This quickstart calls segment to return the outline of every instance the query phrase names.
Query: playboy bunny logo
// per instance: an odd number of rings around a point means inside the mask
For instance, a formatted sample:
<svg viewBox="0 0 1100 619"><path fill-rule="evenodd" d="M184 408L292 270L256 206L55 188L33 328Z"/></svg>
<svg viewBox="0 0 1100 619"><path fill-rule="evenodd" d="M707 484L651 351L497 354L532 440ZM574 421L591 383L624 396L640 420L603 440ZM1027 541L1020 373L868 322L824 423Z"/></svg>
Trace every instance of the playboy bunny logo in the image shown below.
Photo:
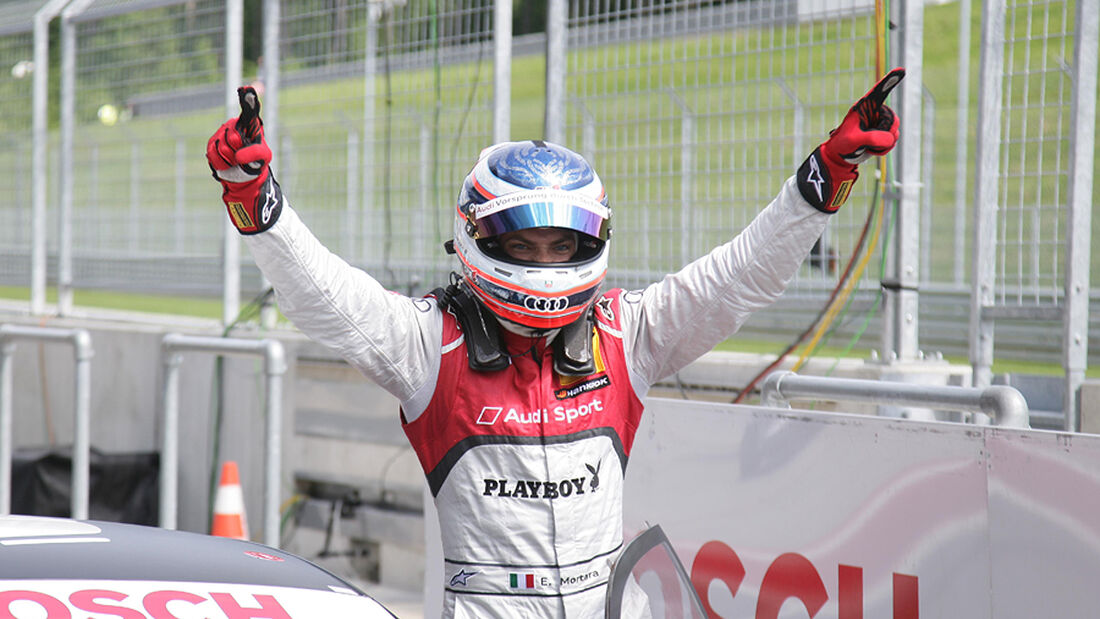
<svg viewBox="0 0 1100 619"><path fill-rule="evenodd" d="M592 475L590 482L590 491L596 491L599 485L600 480L598 476L601 466L602 462L597 462L597 465L594 467L586 463L585 465L586 467Z"/></svg>

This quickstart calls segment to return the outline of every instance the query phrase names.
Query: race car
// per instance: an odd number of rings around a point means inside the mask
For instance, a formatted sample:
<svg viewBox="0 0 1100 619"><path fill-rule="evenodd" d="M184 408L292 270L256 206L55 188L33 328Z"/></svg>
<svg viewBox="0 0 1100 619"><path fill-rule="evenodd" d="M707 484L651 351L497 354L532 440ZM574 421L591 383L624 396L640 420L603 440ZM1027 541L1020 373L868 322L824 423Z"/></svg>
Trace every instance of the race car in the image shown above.
<svg viewBox="0 0 1100 619"><path fill-rule="evenodd" d="M391 618L395 615L358 587L301 558L271 547L246 541L130 524L15 515L0 516L0 616L16 619L70 619L74 617L117 617L121 619L330 619L334 617Z"/></svg>

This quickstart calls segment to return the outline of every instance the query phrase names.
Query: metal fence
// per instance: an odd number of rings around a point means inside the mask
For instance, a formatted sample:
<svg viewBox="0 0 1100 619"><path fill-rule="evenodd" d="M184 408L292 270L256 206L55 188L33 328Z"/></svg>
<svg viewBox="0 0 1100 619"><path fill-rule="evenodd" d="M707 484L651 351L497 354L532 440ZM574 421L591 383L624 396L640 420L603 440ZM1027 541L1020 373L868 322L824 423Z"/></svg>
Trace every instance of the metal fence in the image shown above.
<svg viewBox="0 0 1100 619"><path fill-rule="evenodd" d="M3 248L3 258L0 262L0 272L5 282L18 282L25 285L29 282L31 238L31 199L32 91L34 52L34 14L40 8L41 2L20 2L0 6L0 66L4 69L0 76L0 137L3 145L0 149L0 244Z"/></svg>
<svg viewBox="0 0 1100 619"><path fill-rule="evenodd" d="M75 288L102 288L133 291L157 289L182 293L220 290L221 219L210 198L217 198L204 157L207 138L222 121L226 74L227 4L219 0L199 0L178 3L107 0L71 3L64 13L64 31L72 36L63 47L73 52L72 67L62 73L72 84L71 110L63 110L63 121L72 123L71 144L63 149L71 159L71 194L61 196L71 214L71 272L60 276ZM63 222L53 221L56 230Z"/></svg>
<svg viewBox="0 0 1100 619"><path fill-rule="evenodd" d="M882 236L836 333L847 340L867 330L905 358L931 347L969 356L979 369L990 360L993 321L999 324L997 355L1062 362L1077 377L1086 366L1090 256L1088 210L1097 195L1092 185L1097 1L888 3L864 0L549 0L548 35L510 37L510 3L490 0L254 0L249 10L263 9L263 24L237 0L53 0L0 5L0 59L13 69L0 80L0 164L0 284L26 285L31 267L32 182L29 58L35 11L64 5L62 34L71 33L72 64L55 62L73 100L50 96L49 166L49 278L63 287L218 295L226 278L224 255L248 294L264 285L246 254L238 266L203 154L205 139L227 116L227 93L240 81L262 86L267 133L276 155L273 171L306 221L329 247L395 289L418 294L444 282L453 265L439 247L450 235L450 207L458 185L480 148L498 139L551 136L590 156L608 186L617 218L611 284L643 286L729 238L750 220L884 67L905 65L911 74L890 101L903 117L903 137L882 184L871 165L784 300L746 325L747 335L790 337L810 322L852 254L873 206L883 212ZM243 28L251 46L243 65L233 41ZM72 124L71 145L64 142L66 121ZM69 200L73 214L54 207Z"/></svg>

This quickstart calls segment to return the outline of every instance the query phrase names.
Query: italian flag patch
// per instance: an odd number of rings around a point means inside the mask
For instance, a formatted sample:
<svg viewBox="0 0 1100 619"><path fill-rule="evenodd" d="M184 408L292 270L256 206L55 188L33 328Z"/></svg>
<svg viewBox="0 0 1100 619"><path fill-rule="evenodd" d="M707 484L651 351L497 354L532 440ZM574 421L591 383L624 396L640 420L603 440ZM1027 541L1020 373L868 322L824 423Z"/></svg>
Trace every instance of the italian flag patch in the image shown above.
<svg viewBox="0 0 1100 619"><path fill-rule="evenodd" d="M534 582L534 574L524 574L512 573L509 575L510 579L510 586L514 589L533 589L535 585Z"/></svg>

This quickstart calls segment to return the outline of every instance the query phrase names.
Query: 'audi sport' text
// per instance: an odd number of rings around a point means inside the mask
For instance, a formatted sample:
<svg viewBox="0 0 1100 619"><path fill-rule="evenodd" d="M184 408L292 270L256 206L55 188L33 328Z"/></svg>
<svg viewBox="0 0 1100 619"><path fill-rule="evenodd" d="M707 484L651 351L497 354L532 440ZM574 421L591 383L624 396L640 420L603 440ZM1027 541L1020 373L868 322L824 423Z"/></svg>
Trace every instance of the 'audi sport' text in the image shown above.
<svg viewBox="0 0 1100 619"><path fill-rule="evenodd" d="M594 398L591 402L568 407L560 405L550 409L541 409L524 412L511 408L503 415L502 422L520 424L538 424L553 421L570 423L579 418L604 411L602 401ZM483 425L494 425L501 416L502 407L484 407L476 423Z"/></svg>

